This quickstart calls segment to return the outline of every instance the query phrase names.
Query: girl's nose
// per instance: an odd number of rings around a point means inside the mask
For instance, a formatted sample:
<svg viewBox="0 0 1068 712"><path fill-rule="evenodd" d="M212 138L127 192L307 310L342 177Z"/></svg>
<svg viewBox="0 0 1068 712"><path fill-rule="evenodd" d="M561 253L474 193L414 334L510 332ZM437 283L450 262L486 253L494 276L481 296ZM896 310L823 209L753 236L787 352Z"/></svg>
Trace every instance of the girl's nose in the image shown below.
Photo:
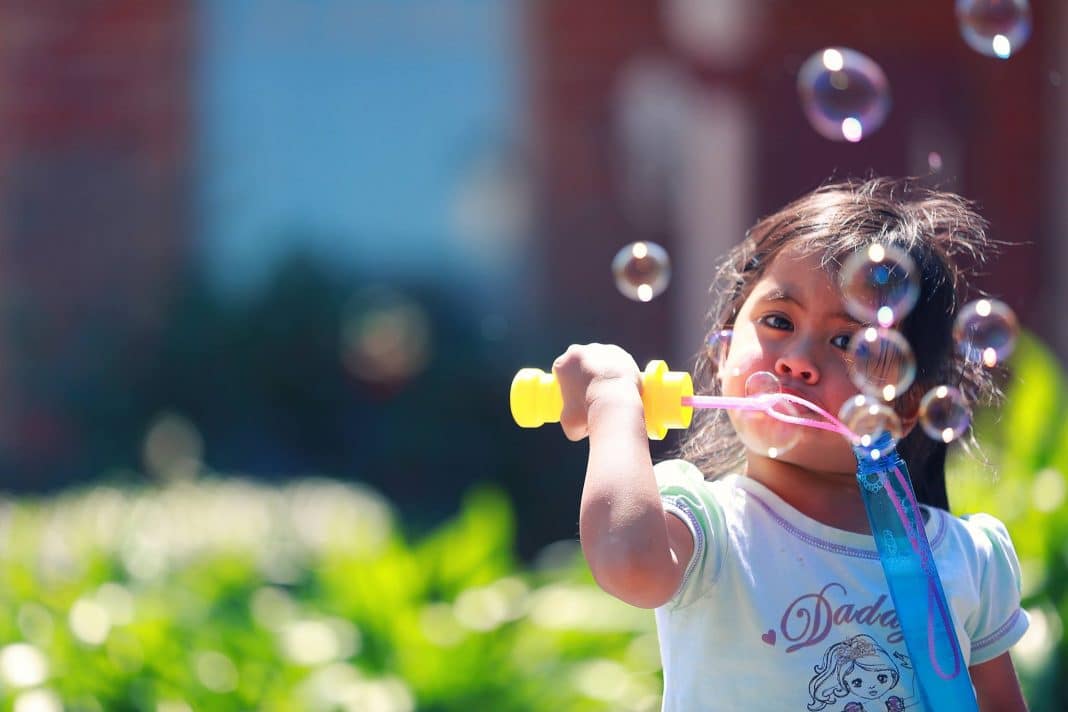
<svg viewBox="0 0 1068 712"><path fill-rule="evenodd" d="M819 371L813 362L805 356L794 354L792 355L784 355L777 359L775 366L775 373L779 376L788 376L809 385L817 383L819 379Z"/></svg>

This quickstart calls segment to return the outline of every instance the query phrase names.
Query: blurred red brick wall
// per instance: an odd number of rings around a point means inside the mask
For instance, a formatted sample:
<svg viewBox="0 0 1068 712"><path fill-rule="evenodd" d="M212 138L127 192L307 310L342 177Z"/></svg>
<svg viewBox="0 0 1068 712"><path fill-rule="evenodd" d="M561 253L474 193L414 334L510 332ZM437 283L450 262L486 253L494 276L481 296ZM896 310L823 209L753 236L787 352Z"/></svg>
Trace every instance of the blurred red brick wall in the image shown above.
<svg viewBox="0 0 1068 712"><path fill-rule="evenodd" d="M117 367L145 368L153 334L187 256L189 235L191 3L180 0L111 0L107 2L69 2L65 0L2 0L0 6L0 323L0 447L17 460L58 455L73 436L65 427L64 414L49 407L49 394L79 369L80 361L100 342L94 334L118 335Z"/></svg>
<svg viewBox="0 0 1068 712"><path fill-rule="evenodd" d="M578 338L611 339L648 355L665 352L671 342L672 289L651 304L634 306L614 291L608 266L615 249L634 239L653 238L672 251L678 241L670 226L640 233L622 219L612 136L613 88L629 61L654 52L671 58L702 85L737 91L754 117L756 137L751 222L831 177L916 174L917 136L923 136L923 122L933 122L951 135L957 148L953 165L931 179L978 202L995 238L1013 243L989 268L981 286L1012 304L1026 325L1053 342L1057 335L1044 316L1057 311L1043 277L1057 274L1055 195L1056 176L1050 164L1061 123L1057 107L1059 25L1068 14L1054 1L1034 2L1034 33L1022 51L1003 62L974 53L960 37L952 4L913 0L893 4L843 3L838 0L770 1L759 3L760 27L744 60L728 66L682 54L665 36L661 1L641 0L633 2L544 0L528 3L529 101L540 219L536 250L545 267L546 313L567 320ZM894 106L883 128L859 144L834 143L821 138L807 124L797 101L796 69L813 52L832 45L849 46L877 59L890 78Z"/></svg>

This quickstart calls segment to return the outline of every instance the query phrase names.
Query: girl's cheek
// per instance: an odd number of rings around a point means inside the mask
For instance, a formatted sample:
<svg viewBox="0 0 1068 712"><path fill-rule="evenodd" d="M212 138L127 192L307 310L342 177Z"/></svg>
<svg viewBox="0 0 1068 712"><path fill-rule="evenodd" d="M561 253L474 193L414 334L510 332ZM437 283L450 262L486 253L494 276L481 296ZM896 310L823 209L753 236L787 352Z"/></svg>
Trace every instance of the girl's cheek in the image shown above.
<svg viewBox="0 0 1068 712"><path fill-rule="evenodd" d="M721 374L721 381L724 395L745 395L745 381L751 374L761 370L774 371L773 364L766 364L761 350L757 349L749 350L733 349L724 364Z"/></svg>

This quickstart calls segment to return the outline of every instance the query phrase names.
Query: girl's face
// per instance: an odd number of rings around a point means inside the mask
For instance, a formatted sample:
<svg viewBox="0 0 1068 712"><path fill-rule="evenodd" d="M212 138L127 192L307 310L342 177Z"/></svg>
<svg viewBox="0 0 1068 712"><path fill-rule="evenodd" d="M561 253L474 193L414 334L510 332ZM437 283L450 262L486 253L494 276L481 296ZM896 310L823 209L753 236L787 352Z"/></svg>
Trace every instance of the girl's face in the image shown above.
<svg viewBox="0 0 1068 712"><path fill-rule="evenodd" d="M742 305L736 319L730 346L721 373L724 395L744 396L746 379L756 371L770 371L779 378L783 392L796 394L836 416L845 401L859 391L849 378L847 353L850 337L864 325L847 313L835 280L820 264L819 255L802 256L795 248L786 248L775 257ZM855 473L856 462L849 444L843 435L802 426L785 426L801 428L800 441L777 458L813 471ZM752 418L731 409L730 416L744 443L759 441L762 435L746 430L781 426L766 416ZM812 413L802 412L802 416L819 418Z"/></svg>

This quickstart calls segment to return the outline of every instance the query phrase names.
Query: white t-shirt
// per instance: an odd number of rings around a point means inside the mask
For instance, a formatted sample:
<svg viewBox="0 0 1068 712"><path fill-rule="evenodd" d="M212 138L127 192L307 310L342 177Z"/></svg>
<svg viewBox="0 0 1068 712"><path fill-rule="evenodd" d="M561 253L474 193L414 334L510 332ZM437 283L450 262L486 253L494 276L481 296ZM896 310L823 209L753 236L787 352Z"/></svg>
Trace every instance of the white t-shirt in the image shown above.
<svg viewBox="0 0 1068 712"><path fill-rule="evenodd" d="M657 464L655 468L664 508L682 519L694 535L695 549L683 581L672 600L655 611L664 668L664 712L693 712L697 710L808 710L812 712L866 712L920 708L911 665L872 536L835 529L803 515L757 481L736 474L706 482L696 467L679 459ZM965 662L969 666L996 658L1022 637L1029 623L1020 605L1018 559L1003 523L986 514L960 519L938 509L927 508L926 531L955 624Z"/></svg>

